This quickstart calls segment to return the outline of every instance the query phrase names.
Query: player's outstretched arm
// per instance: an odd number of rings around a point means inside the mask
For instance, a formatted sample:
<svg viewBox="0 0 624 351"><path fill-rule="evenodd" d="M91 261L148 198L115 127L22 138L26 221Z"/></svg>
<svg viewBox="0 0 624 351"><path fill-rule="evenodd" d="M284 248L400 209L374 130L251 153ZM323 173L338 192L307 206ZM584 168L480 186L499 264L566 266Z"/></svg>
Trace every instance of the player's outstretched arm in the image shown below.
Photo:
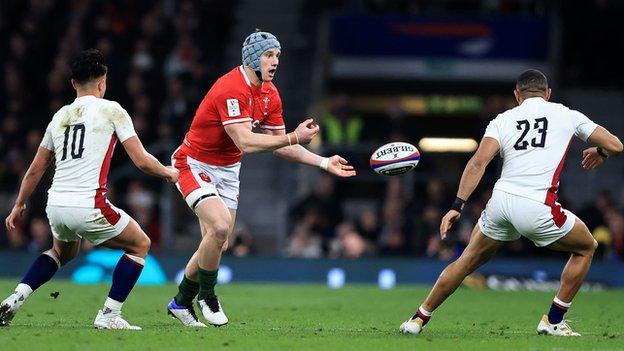
<svg viewBox="0 0 624 351"><path fill-rule="evenodd" d="M287 134L273 135L269 135L258 133L254 133L250 123L235 123L224 126L226 132L234 142L239 149L244 153L255 153L271 151L287 146L299 144L307 144L319 133L319 126L314 123L313 119L307 119L298 126L294 131Z"/></svg>
<svg viewBox="0 0 624 351"><path fill-rule="evenodd" d="M621 141L607 130L599 125L587 140L590 143L597 146L586 149L583 152L583 159L581 164L584 169L589 170L599 167L608 157L620 154L624 148Z"/></svg>
<svg viewBox="0 0 624 351"><path fill-rule="evenodd" d="M146 150L137 136L132 136L123 142L122 144L133 162L139 169L146 173L163 178L172 183L177 183L179 174L178 170L170 166L165 166Z"/></svg>
<svg viewBox="0 0 624 351"><path fill-rule="evenodd" d="M54 152L43 147L39 147L35 156L24 176L22 180L18 194L13 209L5 221L6 228L9 230L15 229L15 220L20 218L23 214L26 207L26 202L40 181L47 168L48 168L54 157Z"/></svg>
<svg viewBox="0 0 624 351"><path fill-rule="evenodd" d="M494 157L499 152L500 148L498 141L490 137L484 137L481 142L476 152L468 162L465 168L461 178L457 196L463 200L467 200L479 183L483 175L486 168Z"/></svg>
<svg viewBox="0 0 624 351"><path fill-rule="evenodd" d="M624 147L622 143L617 136L611 134L608 130L601 126L598 126L592 133L587 140L590 144L595 145L602 148L607 152L608 156L615 155L623 152Z"/></svg>
<svg viewBox="0 0 624 351"><path fill-rule="evenodd" d="M281 147L273 152L277 156L295 162L315 167L319 167L324 170L339 177L351 177L356 175L356 172L353 166L349 165L347 160L337 154L328 158L323 157L308 150L300 145ZM276 130L264 129L262 133L273 135L285 135L285 130Z"/></svg>
<svg viewBox="0 0 624 351"><path fill-rule="evenodd" d="M461 207L473 192L479 183L487 166L500 150L500 145L496 139L489 137L484 137L481 142L477 150L473 156L468 162L463 172L457 194L458 201L463 202L459 206L458 210L451 209L442 219L440 227L440 233L442 240L446 237L453 224L460 216Z"/></svg>

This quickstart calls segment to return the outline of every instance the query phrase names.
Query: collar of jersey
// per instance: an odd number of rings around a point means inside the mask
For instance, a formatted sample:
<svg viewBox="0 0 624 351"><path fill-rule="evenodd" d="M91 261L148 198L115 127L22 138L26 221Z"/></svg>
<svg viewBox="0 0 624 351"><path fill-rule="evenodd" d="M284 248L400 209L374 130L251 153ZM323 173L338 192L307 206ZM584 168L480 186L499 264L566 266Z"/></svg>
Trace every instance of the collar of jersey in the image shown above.
<svg viewBox="0 0 624 351"><path fill-rule="evenodd" d="M252 84L251 83L249 79L245 73L243 65L239 66L239 71L243 77L246 83L252 90L259 91L262 93L268 93L268 88L266 88L264 82L262 82L260 87L257 87Z"/></svg>
<svg viewBox="0 0 624 351"><path fill-rule="evenodd" d="M74 100L77 101L80 99L93 98L97 98L93 95L83 95L85 96L78 97Z"/></svg>
<svg viewBox="0 0 624 351"><path fill-rule="evenodd" d="M529 103L540 102L544 102L545 100L544 98L540 97L531 97L524 100L523 100L522 104Z"/></svg>

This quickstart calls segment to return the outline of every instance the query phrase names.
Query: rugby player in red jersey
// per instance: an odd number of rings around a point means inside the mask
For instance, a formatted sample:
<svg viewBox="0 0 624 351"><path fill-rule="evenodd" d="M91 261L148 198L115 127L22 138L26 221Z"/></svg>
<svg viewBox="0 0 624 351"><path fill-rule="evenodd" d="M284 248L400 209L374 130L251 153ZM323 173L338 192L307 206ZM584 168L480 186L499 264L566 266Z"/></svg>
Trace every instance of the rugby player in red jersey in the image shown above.
<svg viewBox="0 0 624 351"><path fill-rule="evenodd" d="M240 161L243 154L273 151L276 155L291 161L320 168L339 177L353 177L356 173L345 159L337 155L326 158L309 151L301 146L310 142L320 129L311 119L307 119L289 133L285 132L282 104L278 90L272 82L279 63L281 47L276 37L268 32L255 31L245 39L242 49L242 64L219 78L210 89L199 106L182 144L173 154L172 163L181 172L177 186L188 205L198 217L202 233L202 239L197 250L190 259L185 269L185 276L180 284L178 293L168 305L168 313L189 327L206 327L196 316L192 304L195 296L205 318L211 325L225 325L228 321L214 291L221 254L234 225L238 202Z"/></svg>

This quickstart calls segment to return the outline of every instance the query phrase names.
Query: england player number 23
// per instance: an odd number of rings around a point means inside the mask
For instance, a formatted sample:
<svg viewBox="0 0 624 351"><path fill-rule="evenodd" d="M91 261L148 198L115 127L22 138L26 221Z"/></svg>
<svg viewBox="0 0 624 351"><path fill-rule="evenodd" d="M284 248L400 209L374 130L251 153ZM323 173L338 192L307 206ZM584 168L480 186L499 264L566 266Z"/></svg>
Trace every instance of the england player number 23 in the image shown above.
<svg viewBox="0 0 624 351"><path fill-rule="evenodd" d="M537 129L539 136L539 142L536 137L531 140L531 147L545 147L545 144L548 126L548 120L544 117L540 118L537 118L532 128ZM529 142L524 139L528 133L531 127L529 120L521 120L517 122L517 129L522 131L521 135L514 145L514 149L519 150L525 150L528 148Z"/></svg>

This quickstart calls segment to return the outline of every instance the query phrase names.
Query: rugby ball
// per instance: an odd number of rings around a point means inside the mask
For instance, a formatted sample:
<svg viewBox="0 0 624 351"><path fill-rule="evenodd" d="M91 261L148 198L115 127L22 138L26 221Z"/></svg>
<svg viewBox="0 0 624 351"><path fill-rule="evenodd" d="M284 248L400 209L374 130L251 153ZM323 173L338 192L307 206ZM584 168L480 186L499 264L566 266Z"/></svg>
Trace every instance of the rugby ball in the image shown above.
<svg viewBox="0 0 624 351"><path fill-rule="evenodd" d="M414 145L404 142L392 142L384 145L375 150L370 159L370 167L377 173L383 175L391 176L403 174L414 168L418 163L420 158L420 154L418 150Z"/></svg>

